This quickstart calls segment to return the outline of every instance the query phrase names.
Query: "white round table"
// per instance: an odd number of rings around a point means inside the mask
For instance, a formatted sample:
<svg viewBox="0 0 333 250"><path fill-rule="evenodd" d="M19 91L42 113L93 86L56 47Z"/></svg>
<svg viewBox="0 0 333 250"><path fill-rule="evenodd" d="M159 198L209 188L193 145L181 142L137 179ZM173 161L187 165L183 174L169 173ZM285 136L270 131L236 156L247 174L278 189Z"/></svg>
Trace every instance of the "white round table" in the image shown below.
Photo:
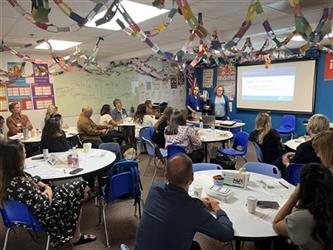
<svg viewBox="0 0 333 250"><path fill-rule="evenodd" d="M308 141L309 139L310 141L310 137L306 137L302 136L296 139L293 139L289 140L284 143L287 147L293 150L296 150L298 146L304 142Z"/></svg>
<svg viewBox="0 0 333 250"><path fill-rule="evenodd" d="M29 137L26 139L24 139L23 134L24 133L20 133L9 137L10 140L18 140L22 142L23 143L40 143L41 141L41 134L39 134L33 137ZM66 137L66 138L70 138L78 135L78 132L76 128L72 127L71 127L67 129L62 129L65 131Z"/></svg>
<svg viewBox="0 0 333 250"><path fill-rule="evenodd" d="M55 180L71 178L84 175L90 173L95 172L104 168L108 166L115 161L116 155L112 152L100 149L90 149L87 153L80 149L77 150L79 157L79 168L82 168L83 170L76 174L70 174L70 171L74 169L67 163L67 156L73 152L69 151L57 153L50 153L50 157L55 157L57 160L56 164L53 166L46 161L42 159L36 160L32 159L43 155L39 155L25 159L25 172L33 176L40 176L44 180Z"/></svg>
<svg viewBox="0 0 333 250"><path fill-rule="evenodd" d="M245 123L241 122L236 122L233 124L231 123L232 121L227 120L229 121L216 120L215 122L215 126L218 127L223 128L228 130L230 129L237 128L241 128L246 125ZM188 120L186 121L188 125L194 125L198 126L200 123L200 121L194 121ZM230 122L232 125L229 125Z"/></svg>
<svg viewBox="0 0 333 250"><path fill-rule="evenodd" d="M233 134L229 131L216 129L200 128L199 131L200 139L203 144L204 148L205 160L207 163L207 145L208 143L223 142L227 141L233 138Z"/></svg>
<svg viewBox="0 0 333 250"><path fill-rule="evenodd" d="M278 211L277 209L268 209L256 208L255 214L249 213L246 206L247 197L252 196L256 197L258 200L277 201L281 207L287 200L295 187L287 182L283 179L278 179L268 176L254 173L250 173L249 183L246 189L224 185L229 188L230 188L233 193L232 197L226 202L220 202L220 206L227 214L231 221L232 221L236 240L255 240L269 238L277 236L272 227L272 222ZM194 173L194 181L189 190L190 195L192 195L194 185L198 185L203 187L202 197L207 197L205 190L213 185L213 175L221 174L221 170L210 170L212 171L199 171ZM224 172L237 172L237 170L222 170ZM279 182L283 183L287 188L280 184ZM265 187L264 182L269 185Z"/></svg>

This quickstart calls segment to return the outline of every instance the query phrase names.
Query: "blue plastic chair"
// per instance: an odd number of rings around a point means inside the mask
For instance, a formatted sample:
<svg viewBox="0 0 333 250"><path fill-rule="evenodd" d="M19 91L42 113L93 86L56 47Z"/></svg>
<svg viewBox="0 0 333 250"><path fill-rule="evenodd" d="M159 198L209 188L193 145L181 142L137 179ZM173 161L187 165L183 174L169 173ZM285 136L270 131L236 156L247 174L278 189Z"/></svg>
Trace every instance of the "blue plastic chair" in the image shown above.
<svg viewBox="0 0 333 250"><path fill-rule="evenodd" d="M277 129L277 131L281 134L290 134L292 139L296 128L296 116L294 115L284 115L282 118L280 125Z"/></svg>
<svg viewBox="0 0 333 250"><path fill-rule="evenodd" d="M125 244L121 244L120 246L120 250L129 250L129 247Z"/></svg>
<svg viewBox="0 0 333 250"><path fill-rule="evenodd" d="M209 163L196 163L192 165L193 169L193 172L209 170L221 170L223 169L222 166L218 165L219 164Z"/></svg>
<svg viewBox="0 0 333 250"><path fill-rule="evenodd" d="M264 158L263 160L263 153L259 145L260 144L255 143L257 142L252 142L256 153L256 155L258 162L263 162Z"/></svg>
<svg viewBox="0 0 333 250"><path fill-rule="evenodd" d="M236 133L237 135L237 133L242 131L242 127L237 127L239 128L231 128L230 131L231 132L235 135ZM231 121L240 122L242 122L242 120L238 119L231 119Z"/></svg>
<svg viewBox="0 0 333 250"><path fill-rule="evenodd" d="M45 231L31 211L29 207L25 204L19 201L15 200L8 200L4 202L4 207L0 208L0 212L2 216L4 224L7 229L6 231L4 244L3 249L4 250L6 249L10 230L17 226L21 226L29 230L36 232L41 232ZM46 250L48 250L49 246L50 236L49 238L49 234L47 238Z"/></svg>
<svg viewBox="0 0 333 250"><path fill-rule="evenodd" d="M256 173L265 175L270 176L276 178L281 178L281 174L279 170L276 166L270 164L255 162L248 162L244 164L243 168L247 169L246 170L246 171Z"/></svg>
<svg viewBox="0 0 333 250"><path fill-rule="evenodd" d="M139 212L139 216L141 219L141 202L143 202L141 198L141 194L142 186L140 178L138 165L136 161L123 160L118 162L117 162L109 172L108 183L103 187L102 192L103 199L105 203L103 207L103 217L104 227L106 239L106 244L108 248L110 247L108 234L106 222L106 212L105 212L107 205L111 203L120 198L123 198L126 194L126 198L128 196L132 199L134 199L135 212L134 215L136 215L138 207Z"/></svg>
<svg viewBox="0 0 333 250"><path fill-rule="evenodd" d="M162 161L163 169L166 164L165 160L167 157L168 156L167 151L166 149L161 149L155 144L149 140L143 138L144 143L145 141L147 151L149 158L149 159L148 163L146 167L143 175L145 175L146 172L151 163L152 159L154 162L155 168L153 176L152 181L153 182L156 175L157 170L159 167L158 160Z"/></svg>
<svg viewBox="0 0 333 250"><path fill-rule="evenodd" d="M178 153L186 153L184 146L179 145L175 144L171 144L167 146L167 159L169 159L173 156Z"/></svg>
<svg viewBox="0 0 333 250"><path fill-rule="evenodd" d="M108 143L102 143L99 145L99 149L107 150L112 152L116 154L116 161L118 161L122 159L121 149L119 144L115 142L110 142Z"/></svg>
<svg viewBox="0 0 333 250"><path fill-rule="evenodd" d="M154 132L154 127L144 127L142 128L141 128L139 132L139 136L141 140L144 138L148 140L151 140L152 137Z"/></svg>
<svg viewBox="0 0 333 250"><path fill-rule="evenodd" d="M303 164L296 163L293 163L289 164L287 169L288 171L288 182L294 185L296 185L300 183L300 173L303 166Z"/></svg>
<svg viewBox="0 0 333 250"><path fill-rule="evenodd" d="M234 157L242 157L246 163L247 161L247 159L245 157L247 153L248 145L248 137L249 137L248 133L242 131L242 132L237 133L234 139L234 142L232 148L221 148L223 147L218 148L218 153L222 154L223 155Z"/></svg>

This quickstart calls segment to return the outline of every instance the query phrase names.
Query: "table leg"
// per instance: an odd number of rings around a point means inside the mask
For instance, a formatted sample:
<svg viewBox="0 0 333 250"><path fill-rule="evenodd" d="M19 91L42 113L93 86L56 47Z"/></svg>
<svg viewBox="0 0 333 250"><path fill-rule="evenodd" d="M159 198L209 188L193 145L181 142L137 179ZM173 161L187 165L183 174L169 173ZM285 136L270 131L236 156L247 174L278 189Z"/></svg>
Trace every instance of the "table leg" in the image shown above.
<svg viewBox="0 0 333 250"><path fill-rule="evenodd" d="M208 159L206 158L208 158L207 155L208 154L207 151L207 143L204 143L203 147L204 145L204 160L206 163Z"/></svg>
<svg viewBox="0 0 333 250"><path fill-rule="evenodd" d="M238 239L236 239L235 242L235 249L237 250L241 250L241 241Z"/></svg>

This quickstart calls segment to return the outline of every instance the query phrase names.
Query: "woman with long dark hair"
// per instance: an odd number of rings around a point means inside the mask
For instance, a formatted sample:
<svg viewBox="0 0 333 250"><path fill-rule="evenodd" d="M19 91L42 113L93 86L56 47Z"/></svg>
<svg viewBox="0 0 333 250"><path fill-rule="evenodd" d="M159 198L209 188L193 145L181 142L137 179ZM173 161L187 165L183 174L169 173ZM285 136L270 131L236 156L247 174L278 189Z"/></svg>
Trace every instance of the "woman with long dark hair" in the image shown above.
<svg viewBox="0 0 333 250"><path fill-rule="evenodd" d="M165 146L165 142L164 131L167 125L169 124L170 118L173 112L173 108L171 107L167 107L164 111L162 115L159 119L154 126L155 129L153 134L152 137L152 141L157 144L160 148L164 148Z"/></svg>
<svg viewBox="0 0 333 250"><path fill-rule="evenodd" d="M52 118L47 119L43 128L42 132L41 145L40 143L41 149L48 149L50 153L51 152L63 152L68 150L71 148L71 144L67 141L65 133L61 128L62 121L61 116L62 115L58 114Z"/></svg>
<svg viewBox="0 0 333 250"><path fill-rule="evenodd" d="M100 113L101 117L100 118L100 125L102 125L109 126L109 125L113 126L117 126L121 121L119 121L117 122L112 119L111 112L111 106L108 104L104 104L101 109Z"/></svg>
<svg viewBox="0 0 333 250"><path fill-rule="evenodd" d="M166 146L171 144L175 144L180 145L184 147L187 154L191 159L193 163L198 163L202 162L204 158L204 154L201 148L201 142L200 137L197 130L196 132L192 127L186 125L186 118L182 112L174 112L170 119L170 124L166 128L164 133L165 135Z"/></svg>
<svg viewBox="0 0 333 250"><path fill-rule="evenodd" d="M146 104L139 104L135 113L134 118L134 122L136 125L136 129L135 134L137 138L139 136L139 132L142 127L150 127L154 126L157 121L157 120L152 117L151 115L147 114L147 108Z"/></svg>
<svg viewBox="0 0 333 250"><path fill-rule="evenodd" d="M6 142L0 142L0 206L3 206L7 199L11 199L20 201L28 205L39 222L50 236L50 243L52 247L60 247L70 240L74 244L81 244L90 242L96 240L96 236L88 234L86 235L81 234L80 228L81 208L85 200L88 196L89 189L85 181L77 180L60 185L52 188L41 181L40 178L27 175L24 171L25 151L23 145L17 141L10 141Z"/></svg>
<svg viewBox="0 0 333 250"><path fill-rule="evenodd" d="M333 249L333 177L328 168L315 163L310 163L303 167L300 177L300 184L281 209L280 209L273 222L273 229L280 235L285 236L290 238L294 244L300 247L300 249L312 249L328 250Z"/></svg>

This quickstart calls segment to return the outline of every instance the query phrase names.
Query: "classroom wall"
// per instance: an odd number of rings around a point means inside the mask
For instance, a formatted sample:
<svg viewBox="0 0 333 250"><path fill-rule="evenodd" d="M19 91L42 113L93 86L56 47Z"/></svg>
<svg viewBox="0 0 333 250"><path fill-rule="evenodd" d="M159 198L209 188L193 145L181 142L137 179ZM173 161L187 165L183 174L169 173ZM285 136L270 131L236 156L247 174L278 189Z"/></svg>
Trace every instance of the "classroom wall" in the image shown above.
<svg viewBox="0 0 333 250"><path fill-rule="evenodd" d="M324 80L324 73L325 53L321 53L317 63L316 85L315 108L315 113L321 113L327 115L331 122L333 121L333 80L327 81ZM232 107L231 118L241 119L242 121L246 123L244 130L248 132L252 131L254 129L256 114L257 116L257 111L240 111L236 110L236 104L234 99L232 102ZM302 135L307 131L303 123L307 119L312 115L296 114L296 135ZM282 117L285 114L272 112L271 114L272 120L272 125L275 129L278 127ZM203 68L196 69L196 75L200 89L202 86L202 74L203 70ZM217 72L216 68L214 71L214 87L216 86ZM213 94L213 88L208 90L211 97Z"/></svg>
<svg viewBox="0 0 333 250"><path fill-rule="evenodd" d="M59 111L63 116L64 122L71 126L76 126L77 119L82 107L86 105L90 105L94 108L93 120L99 123L99 112L102 105L108 103L113 107L112 102L114 98L120 98L129 114L131 105L136 109L137 105L147 99L151 99L154 102L167 102L172 106L180 109L184 109L185 97L185 87L184 85L171 88L170 82L157 80L149 76L139 74L133 71L111 76L100 76L75 70L75 72L67 73L57 76L50 77L50 82L54 84L55 98L56 105L59 107ZM40 129L43 127L46 110L25 110L21 113L28 115L34 127ZM9 53L0 53L0 68L7 70L7 62L11 62L20 61L17 57ZM50 58L47 56L35 55L29 55L33 58L45 60ZM25 68L26 74L30 74L32 71L31 63L27 63ZM8 112L0 112L0 114L6 118L11 114ZM33 82L33 78L26 81ZM159 67L155 63L153 67ZM7 128L5 127L5 133Z"/></svg>

